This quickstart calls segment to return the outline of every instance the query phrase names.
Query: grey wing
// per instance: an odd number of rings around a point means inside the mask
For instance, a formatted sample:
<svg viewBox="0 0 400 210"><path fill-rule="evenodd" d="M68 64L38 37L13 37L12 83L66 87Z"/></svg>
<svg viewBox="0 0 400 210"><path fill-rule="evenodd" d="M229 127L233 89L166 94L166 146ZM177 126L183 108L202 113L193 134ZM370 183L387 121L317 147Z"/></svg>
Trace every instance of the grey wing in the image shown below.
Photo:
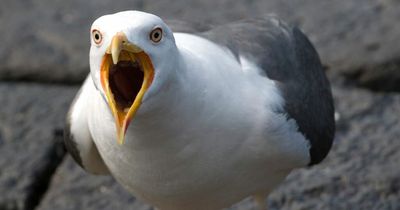
<svg viewBox="0 0 400 210"><path fill-rule="evenodd" d="M83 85L77 94L73 102L67 115L66 125L64 131L64 143L66 148L71 155L74 159L82 168L91 173L96 174L109 174L108 169L100 155L94 142L91 136L88 125L88 112L90 109L89 105L90 103L90 95L96 92L95 88L91 79L87 78Z"/></svg>
<svg viewBox="0 0 400 210"><path fill-rule="evenodd" d="M242 55L256 63L264 70L265 76L275 81L282 94L285 101L285 105L284 110L289 118L293 118L297 123L300 131L310 142L310 152L311 160L309 166L321 162L327 155L331 147L333 141L335 128L333 100L329 82L323 70L320 60L316 51L305 35L297 27L290 27L274 16L265 16L257 19L245 20L218 27L206 32L198 34L230 49L236 57Z"/></svg>

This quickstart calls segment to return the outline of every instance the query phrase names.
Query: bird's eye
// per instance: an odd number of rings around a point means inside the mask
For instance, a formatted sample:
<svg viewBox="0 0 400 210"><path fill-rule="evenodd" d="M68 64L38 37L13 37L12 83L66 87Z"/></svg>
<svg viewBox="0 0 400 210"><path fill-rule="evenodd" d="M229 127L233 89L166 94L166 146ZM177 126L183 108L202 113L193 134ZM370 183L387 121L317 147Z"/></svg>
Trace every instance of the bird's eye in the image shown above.
<svg viewBox="0 0 400 210"><path fill-rule="evenodd" d="M150 34L150 38L152 42L156 43L160 42L160 41L162 38L163 33L161 28L156 28L152 30Z"/></svg>
<svg viewBox="0 0 400 210"><path fill-rule="evenodd" d="M92 31L92 36L94 41L97 45L101 44L103 38L101 32L99 30L95 29Z"/></svg>

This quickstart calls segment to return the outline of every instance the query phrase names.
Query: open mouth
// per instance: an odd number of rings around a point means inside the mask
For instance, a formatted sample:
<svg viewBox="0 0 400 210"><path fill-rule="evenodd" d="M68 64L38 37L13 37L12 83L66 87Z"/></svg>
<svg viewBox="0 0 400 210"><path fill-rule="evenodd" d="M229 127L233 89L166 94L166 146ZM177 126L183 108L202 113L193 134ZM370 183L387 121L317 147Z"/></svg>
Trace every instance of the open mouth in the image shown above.
<svg viewBox="0 0 400 210"><path fill-rule="evenodd" d="M119 111L128 112L130 108L135 100L142 86L144 79L144 75L143 68L137 60L122 60L115 64L111 64L109 72L109 86ZM129 52L121 52L122 55Z"/></svg>
<svg viewBox="0 0 400 210"><path fill-rule="evenodd" d="M126 131L128 126L141 104L143 96L150 86L154 77L154 69L151 61L148 55L141 49L135 45L128 42L126 38L123 34L117 34L113 39L112 43L104 55L103 58L100 71L101 83L104 91L106 95L108 104L114 116L117 130L117 137L118 143L123 144Z"/></svg>

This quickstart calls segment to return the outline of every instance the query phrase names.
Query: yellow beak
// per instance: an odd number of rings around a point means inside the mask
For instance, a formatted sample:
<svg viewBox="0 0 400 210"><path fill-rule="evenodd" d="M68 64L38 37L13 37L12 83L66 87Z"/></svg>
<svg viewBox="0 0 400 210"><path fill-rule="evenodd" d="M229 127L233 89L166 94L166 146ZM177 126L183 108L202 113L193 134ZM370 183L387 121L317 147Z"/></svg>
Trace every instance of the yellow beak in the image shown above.
<svg viewBox="0 0 400 210"><path fill-rule="evenodd" d="M108 104L114 116L116 127L117 137L117 141L119 144L123 144L125 140L126 131L131 121L141 104L143 96L152 83L154 76L154 68L148 55L139 47L129 42L126 36L123 32L118 32L112 39L110 46L107 48L106 53L103 57L100 72L101 82L103 89L105 92ZM126 100L121 102L122 95L121 92L132 96L131 100ZM132 92L132 86L137 86L141 88L138 92L130 93L125 93L128 91ZM127 63L130 67L120 67L119 62ZM142 78L131 78L132 76L140 77ZM118 77L113 76L118 72ZM133 83L141 82L141 84L133 84Z"/></svg>

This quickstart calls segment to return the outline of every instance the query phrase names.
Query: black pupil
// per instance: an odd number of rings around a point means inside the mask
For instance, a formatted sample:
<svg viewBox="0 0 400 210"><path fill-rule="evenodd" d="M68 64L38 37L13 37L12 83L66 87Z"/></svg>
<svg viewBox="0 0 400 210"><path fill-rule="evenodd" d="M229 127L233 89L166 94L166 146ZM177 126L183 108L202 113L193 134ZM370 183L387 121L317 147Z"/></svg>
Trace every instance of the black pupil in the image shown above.
<svg viewBox="0 0 400 210"><path fill-rule="evenodd" d="M98 33L95 34L95 39L98 40L100 39L100 37Z"/></svg>
<svg viewBox="0 0 400 210"><path fill-rule="evenodd" d="M159 32L155 32L154 34L154 38L158 39L160 35Z"/></svg>

